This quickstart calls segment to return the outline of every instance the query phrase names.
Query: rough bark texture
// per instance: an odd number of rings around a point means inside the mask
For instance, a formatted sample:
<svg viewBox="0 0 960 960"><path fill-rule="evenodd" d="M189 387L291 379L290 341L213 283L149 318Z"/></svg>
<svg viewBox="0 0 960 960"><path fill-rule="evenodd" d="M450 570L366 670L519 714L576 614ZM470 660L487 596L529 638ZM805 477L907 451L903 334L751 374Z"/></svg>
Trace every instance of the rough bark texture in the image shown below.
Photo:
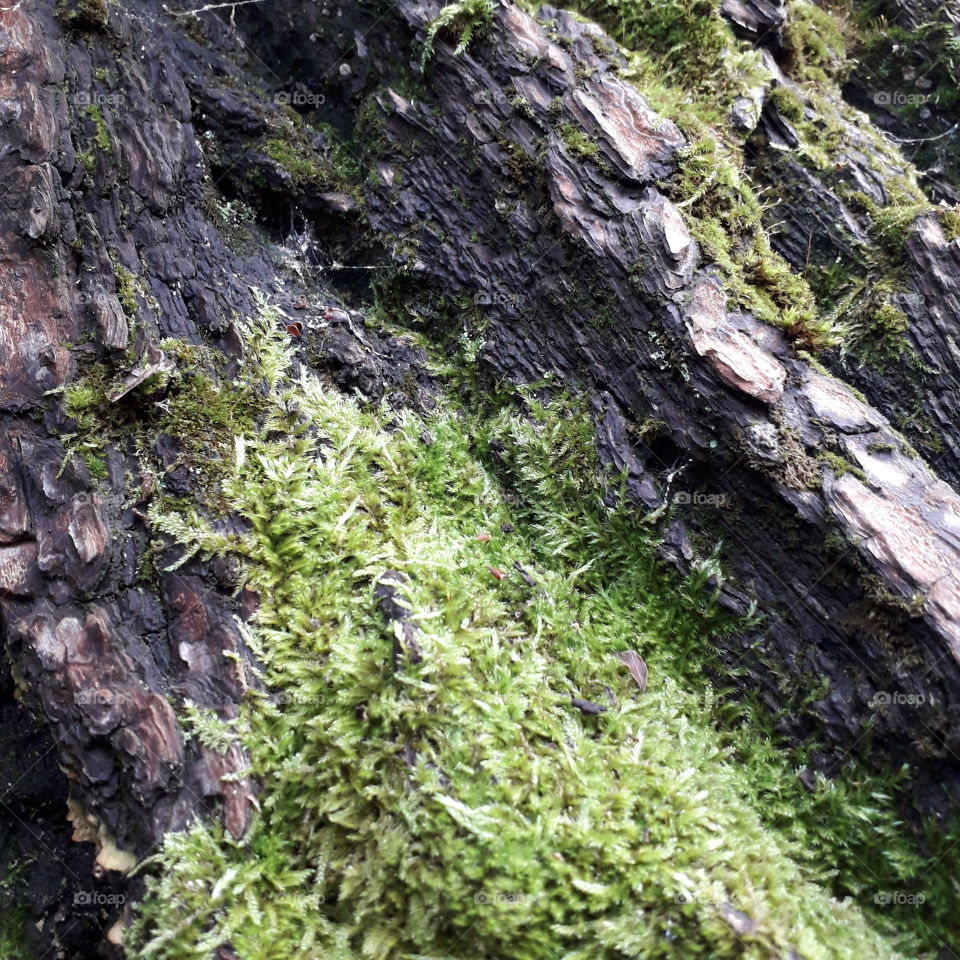
<svg viewBox="0 0 960 960"><path fill-rule="evenodd" d="M178 709L186 701L232 718L248 679L240 664L249 657L235 618L249 616L256 598L235 597L232 571L196 561L152 579L140 573L147 547L159 551L158 571L177 558L150 530L144 452L115 441L100 480L63 446L72 429L58 393L92 357L136 383L169 361L163 338L209 344L235 364L241 348L233 322L257 310L253 287L306 324L305 361L346 390L428 406L431 379L408 341L364 328L342 301L362 301L370 274L381 276L432 336L482 331L481 375L529 384L546 376L589 399L603 458L625 471L639 512L666 505L663 554L683 570L722 538L723 602L743 614L755 599L767 618L728 650L774 707L783 677L829 680L829 693L794 724L797 735L816 729L838 750L867 752L880 764L912 763L919 805L941 809L960 799L960 504L960 438L956 429L960 250L931 215L919 220L907 245L909 341L932 374L912 383L832 359L833 370L856 380L867 400L799 356L784 334L729 306L721 284L664 191L686 139L618 74L619 56L598 30L547 8L552 32L513 4L499 3L485 37L457 57L442 33L424 81L415 67L425 29L439 2L237 7L234 27L214 13L174 18L146 1L109 7L87 0L75 8L37 1L0 12L0 243L0 629L13 677L4 687L5 774L0 806L11 848L36 840L50 856L28 891L40 942L70 956L95 956L91 931L110 925L116 908L75 910L76 893L114 890L119 873L197 815L216 814L235 837L244 834L257 788L246 778L222 779L246 766L239 748L221 755L186 737ZM792 153L787 123L768 101L755 131L758 178L792 183L776 243L801 270L812 238L824 260L870 243L867 220ZM282 126L291 91L323 98L326 120L361 141L370 169L361 198L337 184L323 135L302 145L321 172L286 169L265 146ZM723 3L742 35L776 51L785 10L776 3ZM932 471L890 426L918 404L944 440ZM886 172L851 122L846 178L881 199ZM191 492L175 438L165 437L146 456L170 492ZM263 231L234 233L218 209L238 195L256 202ZM147 401L135 392L116 399L133 423ZM588 135L598 152L579 152L563 135L568 127ZM883 691L913 696L918 703L875 708ZM28 790L38 771L50 790ZM65 821L68 789L75 840ZM63 860L66 879L48 880Z"/></svg>

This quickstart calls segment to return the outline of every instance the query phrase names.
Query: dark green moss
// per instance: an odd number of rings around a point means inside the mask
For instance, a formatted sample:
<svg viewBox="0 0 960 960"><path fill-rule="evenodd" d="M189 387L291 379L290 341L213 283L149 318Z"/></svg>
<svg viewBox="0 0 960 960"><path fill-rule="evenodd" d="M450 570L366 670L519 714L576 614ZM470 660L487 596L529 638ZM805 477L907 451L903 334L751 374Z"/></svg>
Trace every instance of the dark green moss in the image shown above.
<svg viewBox="0 0 960 960"><path fill-rule="evenodd" d="M101 30L107 26L109 18L109 10L106 0L58 0L57 7L57 16L66 26L82 30Z"/></svg>

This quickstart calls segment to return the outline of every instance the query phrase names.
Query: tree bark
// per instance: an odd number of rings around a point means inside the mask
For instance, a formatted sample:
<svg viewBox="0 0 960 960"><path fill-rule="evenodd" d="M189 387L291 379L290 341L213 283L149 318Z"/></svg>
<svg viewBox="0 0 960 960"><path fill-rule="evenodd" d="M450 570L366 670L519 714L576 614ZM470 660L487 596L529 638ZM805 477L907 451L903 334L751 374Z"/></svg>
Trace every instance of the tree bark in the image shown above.
<svg viewBox="0 0 960 960"><path fill-rule="evenodd" d="M546 8L542 23L511 2L498 2L486 34L460 55L442 33L424 76L418 68L421 43L439 2L246 5L189 16L152 3L37 2L8 5L1 14L0 287L0 629L10 665L2 713L9 787L0 799L9 850L37 841L44 866L28 892L40 942L70 957L95 956L91 933L112 924L116 908L71 910L77 894L135 889L121 873L197 816L219 816L233 836L243 836L257 798L238 747L223 756L186 737L178 709L186 700L231 719L244 692L249 655L239 625L257 606L222 562L195 561L166 572L181 555L149 526L150 474L176 495L194 494L177 437L158 437L147 452L114 435L100 479L67 446L74 429L60 392L96 360L133 384L170 357L165 338L209 346L225 359L224 378L243 360L234 321L257 311L256 289L306 327L303 359L320 375L376 400L429 407L437 383L408 339L364 328L352 310L368 302L370 276L414 318L410 327L442 341L465 332L484 341L476 362L482 382L551 383L588 398L603 459L625 473L637 511L660 516L664 557L686 572L722 539L720 599L739 615L757 604L765 619L731 639L726 656L775 710L791 678L822 678L830 691L789 724L792 735L819 732L838 757L853 750L882 765L912 764L914 802L943 810L960 799L960 503L960 436L956 427L960 248L931 213L917 220L906 248L908 339L931 376L914 383L828 355L831 376L801 355L785 334L734 308L666 191L687 140L620 75L621 57L598 29ZM753 135L757 183L792 183L775 242L799 271L812 241L823 260L871 245L870 223L794 153L772 101L766 101ZM299 94L356 147L364 174L348 190L328 135L294 128L286 112ZM848 122L849 168L840 175L879 193L891 172L862 137L863 119ZM943 439L931 469L892 424L920 408ZM316 167L282 164L269 146L284 130ZM257 206L258 230L238 230L229 214L241 198ZM739 30L776 53L780 33L740 22ZM739 20L780 15L778 4L738 4ZM114 401L133 423L148 401L135 391ZM566 128L585 133L597 151L577 152L563 135ZM157 577L141 574L146 553L157 553ZM879 694L912 697L877 710Z"/></svg>

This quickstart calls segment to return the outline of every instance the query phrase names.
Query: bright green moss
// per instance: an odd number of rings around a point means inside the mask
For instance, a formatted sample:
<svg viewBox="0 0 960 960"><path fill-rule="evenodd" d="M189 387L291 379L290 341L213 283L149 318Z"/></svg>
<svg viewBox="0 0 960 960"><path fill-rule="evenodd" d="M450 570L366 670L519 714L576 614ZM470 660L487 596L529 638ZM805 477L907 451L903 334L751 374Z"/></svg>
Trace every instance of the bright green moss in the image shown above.
<svg viewBox="0 0 960 960"><path fill-rule="evenodd" d="M177 465L185 466L192 475L191 484L205 508L222 509L220 480L233 461L235 435L250 431L260 405L256 384L245 381L223 382L212 377L213 358L205 348L170 339L159 344L166 353L176 358L177 365L172 371L155 375L115 402L110 398L123 385L123 375L102 362L85 362L80 375L63 390L65 414L76 423L75 432L64 436L67 456L79 455L96 480L106 476L106 451L112 445L124 447L138 456L145 471L150 463L161 479L160 467L154 463L156 442L162 433L171 439L178 451Z"/></svg>
<svg viewBox="0 0 960 960"><path fill-rule="evenodd" d="M784 29L783 45L789 75L798 80L826 84L830 82L843 82L850 70L851 65L847 55L847 49L850 42L851 27L845 19L833 12L806 0L790 0L787 5L787 19Z"/></svg>
<svg viewBox="0 0 960 960"><path fill-rule="evenodd" d="M948 240L956 240L960 239L960 207L954 207L952 208L938 208L938 214Z"/></svg>
<svg viewBox="0 0 960 960"><path fill-rule="evenodd" d="M750 309L762 320L785 329L801 346L820 348L836 343L836 334L831 322L819 314L813 295L805 279L793 272L785 260L773 251L762 223L762 207L755 193L743 175L730 151L719 140L705 133L681 152L679 173L667 184L669 193L683 213L691 233L700 245L706 258L719 266L733 305Z"/></svg>
<svg viewBox="0 0 960 960"><path fill-rule="evenodd" d="M242 436L223 492L251 529L239 544L220 543L192 512L151 516L156 527L206 549L238 551L263 602L250 640L262 659L272 698L253 691L235 734L244 738L260 783L262 813L247 840L237 844L212 825L167 838L128 941L132 958L202 960L227 941L242 960L337 958L570 958L783 957L792 948L808 960L896 956L878 931L874 895L905 888L926 870L897 831L891 800L868 776L838 787L821 781L812 794L796 781L796 758L774 744L757 708L736 704L709 688L712 639L730 627L703 593L706 580L721 573L711 560L686 584L665 573L653 558L649 529L631 507L605 507L588 416L574 404L496 403L483 420L442 405L430 418L367 409L308 378L291 380L285 344L269 323L250 330L247 377L270 384L268 422ZM372 586L387 569L401 571L421 654L393 666L395 633L377 611ZM637 650L649 666L649 689L641 694L616 654ZM604 712L584 715L570 697L594 701ZM226 733L194 717L212 743ZM740 910L754 926L735 933Z"/></svg>
<svg viewBox="0 0 960 960"><path fill-rule="evenodd" d="M653 60L658 62L668 81L685 84L688 90L705 83L712 84L727 74L728 66L725 60L734 45L732 32L720 12L719 5L701 0L579 0L569 5L603 26L610 36L629 50L642 51Z"/></svg>
<svg viewBox="0 0 960 960"><path fill-rule="evenodd" d="M558 132L564 144L573 155L582 158L591 158L597 154L599 149L596 143L581 129L573 124L564 124L559 127Z"/></svg>
<svg viewBox="0 0 960 960"><path fill-rule="evenodd" d="M489 23L493 13L493 0L458 0L456 2L445 5L428 25L426 31L426 38L421 58L421 68L425 67L433 53L434 43L437 36L449 32L457 35L457 45L454 52L457 55L464 53L475 35L481 33Z"/></svg>

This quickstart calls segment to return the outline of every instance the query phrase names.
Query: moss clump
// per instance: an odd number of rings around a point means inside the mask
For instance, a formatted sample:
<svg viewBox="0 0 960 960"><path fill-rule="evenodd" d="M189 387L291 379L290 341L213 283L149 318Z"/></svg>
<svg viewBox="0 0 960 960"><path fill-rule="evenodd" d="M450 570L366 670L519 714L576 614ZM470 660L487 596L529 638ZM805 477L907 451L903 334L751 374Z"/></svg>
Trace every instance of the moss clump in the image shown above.
<svg viewBox="0 0 960 960"><path fill-rule="evenodd" d="M225 942L244 960L364 957L576 958L781 957L793 950L810 960L895 956L894 946L874 929L876 884L906 883L927 869L895 828L889 798L868 775L841 790L821 780L809 795L756 711L714 695L705 681L712 636L729 628L702 591L721 571L710 561L685 584L659 569L646 526L630 507L606 507L586 412L571 403L540 404L528 393L515 404L495 402L483 421L442 406L429 418L367 410L304 375L290 379L286 342L258 323L250 330L247 376L271 382L267 423L242 437L224 493L251 529L235 546L263 600L251 640L263 661L272 698L253 692L238 726L264 790L261 817L242 844L210 824L168 837L127 940L131 958L198 960ZM371 589L386 569L404 573L403 596L418 627L419 658L392 652L405 638L383 622ZM187 543L212 543L209 530L188 512L163 521ZM617 655L628 648L640 652L649 667L649 688L641 695ZM293 427L286 411L295 405L303 422ZM879 870L865 877L860 857ZM838 901L834 889L858 898Z"/></svg>
<svg viewBox="0 0 960 960"><path fill-rule="evenodd" d="M879 365L895 361L901 358L908 346L904 336L909 328L909 320L902 310L888 303L883 303L870 315L861 340L863 348L860 353L869 361Z"/></svg>
<svg viewBox="0 0 960 960"><path fill-rule="evenodd" d="M86 114L92 119L95 129L95 142L99 150L104 153L110 153L112 150L112 142L108 128L102 110L98 104L88 104L86 107Z"/></svg>
<svg viewBox="0 0 960 960"><path fill-rule="evenodd" d="M937 210L941 224L948 239L953 241L960 240L960 206L956 206L951 208L945 208L941 207Z"/></svg>
<svg viewBox="0 0 960 960"><path fill-rule="evenodd" d="M843 457L829 450L819 450L816 455L818 459L822 461L832 470L836 477L841 477L848 473L854 476L861 481L866 481L866 476L860 468Z"/></svg>
<svg viewBox="0 0 960 960"><path fill-rule="evenodd" d="M848 47L852 41L852 28L848 21L831 11L806 0L790 0L787 6L787 20L784 28L783 43L787 72L793 77L805 81L823 84L843 82L850 72L851 64L847 54Z"/></svg>
<svg viewBox="0 0 960 960"><path fill-rule="evenodd" d="M873 237L891 257L898 262L902 260L904 246L912 233L918 217L929 212L933 209L929 203L912 192L896 191L888 204L880 204L866 194L857 193L849 197L868 213L870 218L870 227ZM887 188L892 185L888 181Z"/></svg>
<svg viewBox="0 0 960 960"><path fill-rule="evenodd" d="M593 158L599 151L597 144L580 128L572 124L568 123L560 126L558 132L563 143L574 156L586 159Z"/></svg>
<svg viewBox="0 0 960 960"><path fill-rule="evenodd" d="M630 50L641 51L658 64L665 82L682 82L688 89L692 86L703 91L706 86L715 88L725 80L729 65L725 60L736 46L733 35L718 6L705 0L581 0L571 6L604 27L611 37Z"/></svg>
<svg viewBox="0 0 960 960"><path fill-rule="evenodd" d="M114 262L113 269L118 299L128 319L135 319L138 309L138 296L143 293L142 283L139 278L120 263Z"/></svg>
<svg viewBox="0 0 960 960"><path fill-rule="evenodd" d="M106 0L58 0L57 8L57 17L64 24L69 27L80 29L101 30L107 26L109 18L109 10Z"/></svg>
<svg viewBox="0 0 960 960"><path fill-rule="evenodd" d="M493 14L493 0L458 0L443 7L432 21L427 25L424 46L421 58L421 68L424 68L432 55L436 37L447 33L454 34L459 38L454 53L459 55L465 52L474 36L482 32L491 21Z"/></svg>
<svg viewBox="0 0 960 960"><path fill-rule="evenodd" d="M795 123L802 123L805 119L806 107L803 99L794 89L779 84L770 91L770 98L777 107L780 114L786 119Z"/></svg>
<svg viewBox="0 0 960 960"><path fill-rule="evenodd" d="M287 116L272 130L270 136L252 146L272 161L275 166L289 176L295 187L301 190L337 190L349 193L359 200L362 196L360 186L365 178L363 165L350 146L341 139L331 127L325 125L309 126L294 112L293 117ZM258 188L268 187L268 182L262 169L252 167L246 178Z"/></svg>
<svg viewBox="0 0 960 960"><path fill-rule="evenodd" d="M289 174L298 186L324 186L327 182L327 171L318 154L307 145L293 138L272 137L264 142L262 151Z"/></svg>
<svg viewBox="0 0 960 960"><path fill-rule="evenodd" d="M67 457L76 454L86 463L94 479L106 477L106 452L110 446L120 446L139 457L145 469L155 461L155 442L162 433L171 438L179 451L178 463L192 472L191 486L203 507L218 511L224 507L219 484L235 457L234 437L250 430L260 404L257 395L258 385L244 380L226 383L213 378L214 364L206 348L166 339L159 346L178 361L174 371L153 376L116 402L109 398L122 386L123 376L102 362L86 363L80 376L63 389L65 414L77 424L74 432L64 436ZM159 477L163 477L160 467L154 466Z"/></svg>
<svg viewBox="0 0 960 960"><path fill-rule="evenodd" d="M36 960L36 954L29 948L26 937L26 930L29 920L28 911L21 907L8 907L0 912L0 955L6 960Z"/></svg>
<svg viewBox="0 0 960 960"><path fill-rule="evenodd" d="M727 148L712 135L705 133L681 152L680 171L665 187L684 214L690 231L708 258L717 263L723 273L724 283L734 305L750 309L762 320L784 329L803 347L821 348L835 344L837 335L829 319L819 314L812 292L805 279L794 273L787 262L773 251L763 226L761 204Z"/></svg>

